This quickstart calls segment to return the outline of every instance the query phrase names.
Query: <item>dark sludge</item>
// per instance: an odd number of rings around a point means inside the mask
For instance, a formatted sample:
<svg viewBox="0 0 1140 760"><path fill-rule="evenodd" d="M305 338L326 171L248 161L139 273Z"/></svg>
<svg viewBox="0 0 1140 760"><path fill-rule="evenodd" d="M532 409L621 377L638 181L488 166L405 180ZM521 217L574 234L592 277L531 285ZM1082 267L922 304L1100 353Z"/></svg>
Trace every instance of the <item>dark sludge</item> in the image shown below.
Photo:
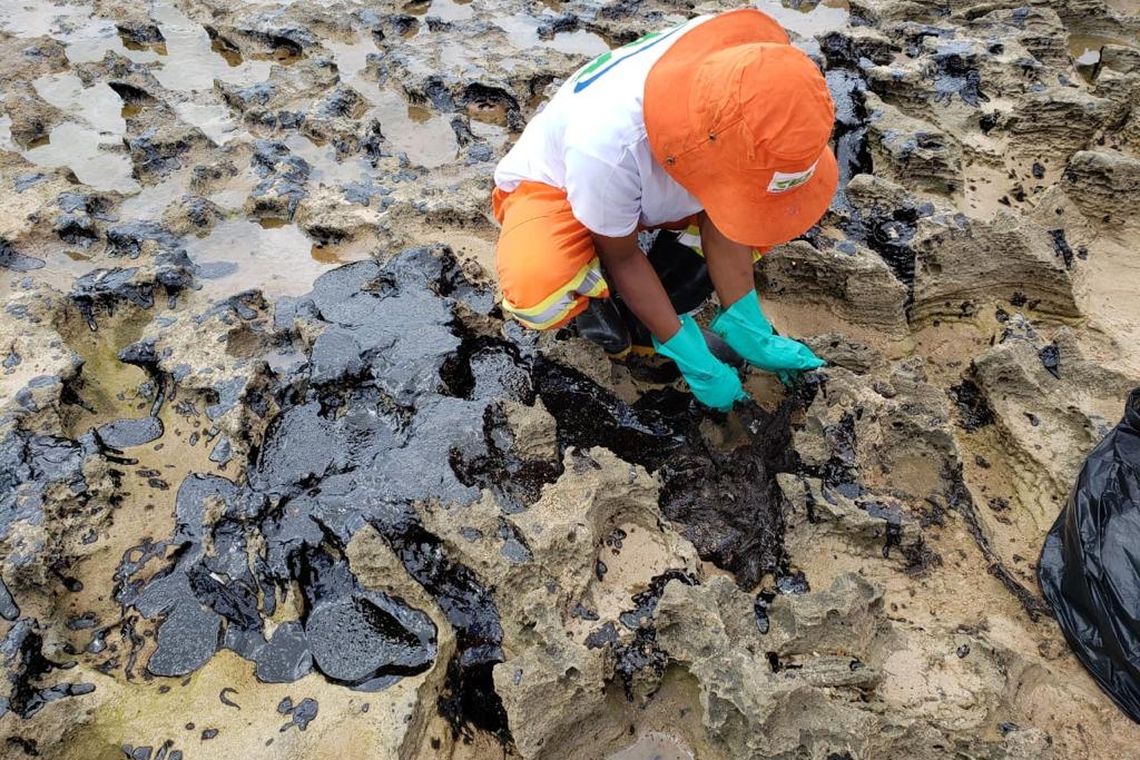
<svg viewBox="0 0 1140 760"><path fill-rule="evenodd" d="M99 426L96 431L100 441L106 446L119 450L145 444L156 440L163 436L163 424L159 418L150 416L136 419L119 419Z"/></svg>
<svg viewBox="0 0 1140 760"><path fill-rule="evenodd" d="M961 383L949 389L949 396L957 408L959 419L958 424L966 431L973 432L993 424L996 418L993 410L985 396L975 382L970 378L964 378Z"/></svg>
<svg viewBox="0 0 1140 760"><path fill-rule="evenodd" d="M453 260L442 250L412 249L382 264L370 260L347 265L322 275L308 296L278 304L277 326L306 323L316 339L267 390L278 409L260 442L232 442L241 482L214 475L189 475L177 489L174 534L127 553L116 576L117 598L129 613L158 621L158 647L144 664L151 675L180 676L194 671L224 647L253 662L258 679L289 683L312 671L349 688L373 691L432 666L438 634L426 612L364 583L345 559L347 546L357 532L370 525L415 581L433 598L457 637L457 653L447 667L440 709L458 734L481 728L509 742L506 715L495 689L491 671L503 660L503 631L492 590L422 524L416 503L471 504L490 488L506 513L524 510L561 474L562 463L519 459L507 418L507 405L543 403L556 420L561 448L601 446L663 475L663 510L695 539L701 555L723 565L745 586L781 564L783 530L774 474L792 469L789 418L794 399L772 416L754 407L740 411L751 442L731 452L714 452L698 433L703 414L687 394L672 389L647 393L637 404L627 405L577 371L538 356L524 336L490 336L464 324L463 315L487 315L492 305L487 293L464 280ZM651 626L639 625L630 644L621 647L618 673L663 666ZM532 559L526 544L506 527L499 531L507 561L523 565ZM298 619L269 625L290 586L301 589ZM725 490L747 494L745 505L724 500Z"/></svg>
<svg viewBox="0 0 1140 760"><path fill-rule="evenodd" d="M316 668L330 680L363 690L370 690L388 685L400 676L417 674L429 667L436 655L436 630L429 617L387 595L361 588L342 558L317 549L305 553L298 573L306 600L307 611L304 622L304 638L308 642Z"/></svg>
<svg viewBox="0 0 1140 760"><path fill-rule="evenodd" d="M742 588L754 587L765 573L776 571L784 561L784 528L780 489L776 481L776 473L792 471L796 466L792 452L790 418L792 403L788 402L772 415L755 405L746 406L738 411L746 429L756 430L747 444L726 452L717 450L696 441L688 451L678 453L661 469L662 485L660 502L663 514L680 525L680 532L694 544L702 558L732 572Z"/></svg>
<svg viewBox="0 0 1140 760"><path fill-rule="evenodd" d="M354 533L372 525L409 572L435 599L457 635L458 653L449 668L442 708L458 731L471 724L509 740L505 715L492 686L491 669L502 660L502 629L494 600L473 571L448 557L441 541L421 526L414 502L471 503L491 481L518 478L527 485L507 486L505 504L524 509L559 469L510 458L510 435L500 403L535 403L529 364L512 343L469 336L457 321L457 307L483 314L492 306L487 294L460 280L455 264L437 251L419 249L403 253L387 263L361 262L334 270L318 280L309 296L288 305L292 318L310 321L320 332L313 349L277 389L279 412L246 466L247 483L193 474L180 485L176 500L176 530L162 550L129 552L118 574L118 600L146 617L159 620L158 647L145 666L153 675L180 676L199 668L221 647L254 661L257 677L270 682L292 682L314 669L331 681L359 690L375 690L429 667L437 655L437 632L427 614L392 596L362 586L343 554ZM292 583L302 589L301 617L272 628L266 624ZM157 558L165 568L143 583L141 567ZM519 561L529 561L529 551L520 543L512 552Z"/></svg>
<svg viewBox="0 0 1140 760"><path fill-rule="evenodd" d="M859 65L868 53L878 58L877 52L860 50L851 36L837 32L831 32L820 38L821 51L826 61L825 79L835 107L834 143L839 170L838 190L832 205L833 210L844 213L850 208L845 189L851 178L857 174L873 172L873 163L867 141L868 115L864 100L868 85Z"/></svg>
<svg viewBox="0 0 1140 760"><path fill-rule="evenodd" d="M880 255L895 275L908 289L908 302L913 298L915 253L910 244L917 232L918 220L934 213L933 205L926 203L905 203L896 207L855 205L846 194L846 185L857 174L873 174L873 160L868 142L868 123L873 118L864 101L869 87L864 71L868 65L889 63L897 51L890 45L871 40L862 40L841 32L832 32L819 39L826 64L825 76L836 110L834 134L835 150L839 168L839 188L831 205L838 226L850 240L865 245ZM955 94L975 106L986 97L979 91L980 81L976 69L970 68L975 59L969 51L959 51L952 40L931 58L930 65L935 97L945 99ZM923 27L916 32L916 41L925 36L941 37L942 31ZM921 53L917 41L908 53L913 57ZM810 233L807 238L814 243L827 244Z"/></svg>
<svg viewBox="0 0 1140 760"><path fill-rule="evenodd" d="M88 694L95 690L95 685L88 683L60 683L45 687L39 685L42 678L54 670L70 668L74 663L56 663L49 660L43 654L44 641L35 620L24 618L12 625L0 643L0 659L10 686L7 697L0 698L0 717L10 711L24 719L29 719L49 703L63 698Z"/></svg>
<svg viewBox="0 0 1140 760"><path fill-rule="evenodd" d="M676 418L671 418L647 405L632 406L606 391L577 370L555 362L539 359L535 367L535 378L539 393L546 407L557 420L560 442L581 448L604 446L622 458L654 470L686 446L685 431Z"/></svg>
<svg viewBox="0 0 1140 760"><path fill-rule="evenodd" d="M39 435L12 427L0 439L0 537L6 537L21 523L42 523L48 490L65 489L71 496L74 510L85 509L91 494L83 469L88 458L97 455L98 446L91 434L84 435L77 441L49 435ZM44 651L44 630L37 619L25 615L15 594L0 580L0 618L8 623L0 640L0 677L6 679L7 686L0 698L0 717L10 712L24 719L32 717L50 702L95 691L94 684L74 682L45 683L49 674L71 668L75 662L52 660ZM67 575L68 567L58 560L48 564L51 581L70 593L83 588L79 581ZM41 555L29 552L20 557L14 552L7 560L16 567L44 561ZM64 647L63 654L74 654L73 650Z"/></svg>
<svg viewBox="0 0 1140 760"><path fill-rule="evenodd" d="M649 670L658 676L663 674L668 663L668 655L657 646L656 630L652 617L668 583L675 581L688 585L696 585L697 579L684 571L668 570L650 580L648 589L633 596L632 600L635 605L634 609L621 614L619 618L620 623L634 632L632 639L626 642L613 644L613 652L615 659L615 676L621 681L627 699L633 700L632 685L636 673L642 670Z"/></svg>

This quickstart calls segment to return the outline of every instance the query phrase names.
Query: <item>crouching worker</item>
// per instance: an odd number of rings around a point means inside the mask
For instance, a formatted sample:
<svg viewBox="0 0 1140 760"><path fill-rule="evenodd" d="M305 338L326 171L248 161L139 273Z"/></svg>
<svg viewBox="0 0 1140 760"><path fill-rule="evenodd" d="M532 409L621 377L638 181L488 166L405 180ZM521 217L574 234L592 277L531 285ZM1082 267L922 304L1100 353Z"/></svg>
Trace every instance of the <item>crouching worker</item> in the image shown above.
<svg viewBox="0 0 1140 760"><path fill-rule="evenodd" d="M737 371L713 354L705 333L686 312L696 309L715 290L722 308L710 325L711 332L751 365L782 377L824 364L805 345L774 334L755 291L753 264L760 251L803 234L824 214L837 185L837 165L828 145L835 110L819 67L793 45L777 22L758 10L744 9L697 18L600 56L571 77L535 117L496 169L493 211L502 228L495 256L506 311L526 326L544 331L574 322L580 335L597 341L614 357L639 346L673 360L699 402L723 411L745 397ZM638 246L639 230L676 230L659 234L648 257Z"/></svg>

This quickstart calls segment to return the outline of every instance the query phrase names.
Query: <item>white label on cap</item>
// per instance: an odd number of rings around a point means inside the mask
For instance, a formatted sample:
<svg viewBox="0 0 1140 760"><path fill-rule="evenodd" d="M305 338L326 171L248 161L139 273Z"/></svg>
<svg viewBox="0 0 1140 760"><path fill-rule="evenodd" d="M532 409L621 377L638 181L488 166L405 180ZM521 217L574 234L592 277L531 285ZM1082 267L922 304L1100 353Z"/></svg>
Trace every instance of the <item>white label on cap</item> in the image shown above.
<svg viewBox="0 0 1140 760"><path fill-rule="evenodd" d="M783 172L774 172L772 179L768 186L768 193L782 193L793 189L807 182L813 175L817 165L818 161L802 172L785 173Z"/></svg>

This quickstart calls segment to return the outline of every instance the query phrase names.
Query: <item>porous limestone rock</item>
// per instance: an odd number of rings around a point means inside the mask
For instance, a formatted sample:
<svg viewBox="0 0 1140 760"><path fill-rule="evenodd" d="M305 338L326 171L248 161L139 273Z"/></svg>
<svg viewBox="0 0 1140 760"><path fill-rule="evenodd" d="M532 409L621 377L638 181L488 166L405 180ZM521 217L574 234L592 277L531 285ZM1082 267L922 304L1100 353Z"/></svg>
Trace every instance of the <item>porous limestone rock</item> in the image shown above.
<svg viewBox="0 0 1140 760"><path fill-rule="evenodd" d="M881 257L863 246L852 245L849 253L834 247L821 250L806 241L793 241L766 254L762 260L761 271L765 292L797 302L823 306L839 317L852 323L898 335L905 334L907 328L905 317L906 287L896 279Z"/></svg>
<svg viewBox="0 0 1140 760"><path fill-rule="evenodd" d="M1016 293L1022 294L1037 312L1064 317L1074 317L1080 315L1074 299L1072 277L1045 230L1010 213L998 213L992 222L939 220L921 220L913 246L916 253L914 311L917 317L953 316L971 312L981 303L1010 299Z"/></svg>
<svg viewBox="0 0 1140 760"><path fill-rule="evenodd" d="M1125 227L1134 227L1140 217L1135 200L1140 194L1140 159L1112 151L1080 151L1073 155L1064 174L1063 186L1066 193L1077 207L1090 219L1102 224L1108 234L1117 234Z"/></svg>

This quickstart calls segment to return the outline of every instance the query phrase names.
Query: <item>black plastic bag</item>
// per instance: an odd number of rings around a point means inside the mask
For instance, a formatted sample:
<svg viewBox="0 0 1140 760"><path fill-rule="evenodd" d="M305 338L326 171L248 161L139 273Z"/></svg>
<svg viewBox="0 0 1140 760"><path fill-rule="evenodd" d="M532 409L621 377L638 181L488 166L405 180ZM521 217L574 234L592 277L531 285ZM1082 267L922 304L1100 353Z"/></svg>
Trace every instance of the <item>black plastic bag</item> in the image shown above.
<svg viewBox="0 0 1140 760"><path fill-rule="evenodd" d="M1130 393L1122 422L1089 454L1067 503L1046 538L1039 564L1038 574L1040 586L1074 652L1104 690L1130 718L1140 723L1140 387Z"/></svg>

